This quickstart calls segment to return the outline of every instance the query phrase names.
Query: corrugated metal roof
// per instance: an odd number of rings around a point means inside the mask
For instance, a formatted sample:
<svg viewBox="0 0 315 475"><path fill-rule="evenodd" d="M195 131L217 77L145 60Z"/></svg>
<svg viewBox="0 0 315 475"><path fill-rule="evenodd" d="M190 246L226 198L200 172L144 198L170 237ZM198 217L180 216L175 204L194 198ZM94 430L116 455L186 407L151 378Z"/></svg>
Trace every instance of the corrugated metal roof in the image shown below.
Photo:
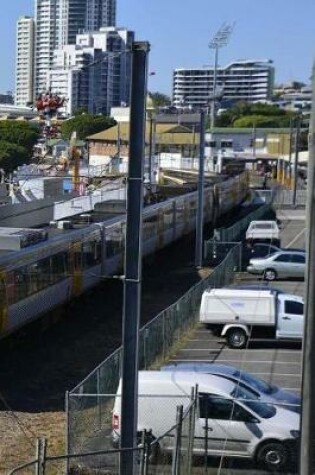
<svg viewBox="0 0 315 475"><path fill-rule="evenodd" d="M174 125L167 123L169 124L156 124L155 142L162 144L177 144L181 145L188 144L195 144L199 143L199 136L197 133L193 133L190 128L182 125ZM90 141L100 141L117 142L119 130L117 124L115 126L93 135L86 138ZM129 143L129 123L120 123L120 139L125 142ZM149 143L150 135L150 123L146 122L146 143Z"/></svg>
<svg viewBox="0 0 315 475"><path fill-rule="evenodd" d="M213 129L213 133L216 134L252 134L253 132L253 128L247 128L249 127L244 128L230 127L217 127ZM268 134L272 133L281 134L289 134L290 132L290 128L255 128L256 134L259 133ZM211 131L207 129L207 133L211 133Z"/></svg>

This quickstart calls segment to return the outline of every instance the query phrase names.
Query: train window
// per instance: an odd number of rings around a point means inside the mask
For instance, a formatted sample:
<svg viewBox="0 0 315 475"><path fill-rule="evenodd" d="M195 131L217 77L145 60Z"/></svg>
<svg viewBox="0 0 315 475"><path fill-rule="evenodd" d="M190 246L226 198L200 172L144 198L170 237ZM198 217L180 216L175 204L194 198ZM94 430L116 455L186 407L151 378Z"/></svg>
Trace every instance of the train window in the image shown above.
<svg viewBox="0 0 315 475"><path fill-rule="evenodd" d="M165 208L163 212L164 230L166 230L172 227L173 226L174 218L173 206L171 205L166 208Z"/></svg>
<svg viewBox="0 0 315 475"><path fill-rule="evenodd" d="M157 230L158 214L156 213L152 215L145 218L143 222L143 239L144 241L151 238L152 237L156 236L157 232Z"/></svg>
<svg viewBox="0 0 315 475"><path fill-rule="evenodd" d="M24 299L28 296L28 277L27 266L18 269L14 271L14 299L13 297L14 302L17 302Z"/></svg>
<svg viewBox="0 0 315 475"><path fill-rule="evenodd" d="M3 308L6 304L6 291L5 278L4 274L0 274L0 319L1 317L1 308Z"/></svg>
<svg viewBox="0 0 315 475"><path fill-rule="evenodd" d="M51 271L50 258L48 257L28 266L27 265L28 279L28 294L30 295L35 293L51 285Z"/></svg>
<svg viewBox="0 0 315 475"><path fill-rule="evenodd" d="M176 223L177 225L183 223L184 221L184 203L182 199L177 199L176 202Z"/></svg>
<svg viewBox="0 0 315 475"><path fill-rule="evenodd" d="M63 280L64 278L68 276L69 272L69 267L68 256L67 252L60 252L50 257L52 258L51 259L51 279L53 283Z"/></svg>
<svg viewBox="0 0 315 475"><path fill-rule="evenodd" d="M123 252L124 237L122 233L122 229L121 224L119 224L106 228L106 255L107 257L111 257L122 252Z"/></svg>
<svg viewBox="0 0 315 475"><path fill-rule="evenodd" d="M82 246L81 242L74 242L70 244L70 248L69 250L71 258L70 272L80 271L82 268Z"/></svg>
<svg viewBox="0 0 315 475"><path fill-rule="evenodd" d="M100 263L101 261L101 242L100 238L95 237L92 239L87 240L89 241L84 241L82 245L82 250L83 256L82 260L83 264L83 268L86 268L94 266Z"/></svg>
<svg viewBox="0 0 315 475"><path fill-rule="evenodd" d="M196 216L197 204L196 200L191 200L190 205L189 211L189 215L190 219L194 219Z"/></svg>

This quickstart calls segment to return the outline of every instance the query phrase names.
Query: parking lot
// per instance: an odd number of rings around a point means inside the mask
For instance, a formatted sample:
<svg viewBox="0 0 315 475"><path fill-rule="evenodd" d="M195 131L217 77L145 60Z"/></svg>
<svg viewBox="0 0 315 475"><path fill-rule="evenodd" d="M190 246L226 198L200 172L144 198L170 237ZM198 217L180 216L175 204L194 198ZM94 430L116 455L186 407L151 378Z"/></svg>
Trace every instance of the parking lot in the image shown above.
<svg viewBox="0 0 315 475"><path fill-rule="evenodd" d="M234 366L254 374L267 381L278 385L284 388L300 392L301 388L302 359L301 344L289 342L277 342L273 340L258 340L250 341L246 349L230 349L223 338L214 336L209 329L201 326L189 337L184 347L180 349L170 362L215 362ZM298 210L288 210L280 212L278 217L281 221L281 247L289 247L305 249L305 212ZM278 280L269 284L270 286L281 289L288 293L304 296L305 290L304 281L286 280ZM258 283L265 285L262 280L243 272L237 278L239 283Z"/></svg>

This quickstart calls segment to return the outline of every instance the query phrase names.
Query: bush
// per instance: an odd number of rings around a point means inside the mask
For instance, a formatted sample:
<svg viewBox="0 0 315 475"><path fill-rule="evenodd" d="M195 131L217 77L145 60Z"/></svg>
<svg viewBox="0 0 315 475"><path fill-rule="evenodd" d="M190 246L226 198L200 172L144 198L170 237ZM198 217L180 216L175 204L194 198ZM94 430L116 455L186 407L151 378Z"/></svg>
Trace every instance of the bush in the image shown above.
<svg viewBox="0 0 315 475"><path fill-rule="evenodd" d="M38 127L29 123L10 120L0 121L0 141L9 142L9 143L21 146L31 152L33 148L39 137L40 132Z"/></svg>
<svg viewBox="0 0 315 475"><path fill-rule="evenodd" d="M247 115L249 116L244 116L237 119L233 122L233 127L245 128L249 128L253 126L253 125L257 127L264 128L271 128L288 127L290 124L290 117L278 117L259 115Z"/></svg>
<svg viewBox="0 0 315 475"><path fill-rule="evenodd" d="M77 132L77 138L83 140L88 136L102 131L106 129L115 125L116 121L109 117L96 115L86 114L82 114L68 120L64 122L61 126L61 132L64 139L69 140L73 132Z"/></svg>
<svg viewBox="0 0 315 475"><path fill-rule="evenodd" d="M11 143L6 141L0 140L0 168L3 168L6 173L12 172L14 170L18 167L26 163L29 163L32 155L25 147Z"/></svg>

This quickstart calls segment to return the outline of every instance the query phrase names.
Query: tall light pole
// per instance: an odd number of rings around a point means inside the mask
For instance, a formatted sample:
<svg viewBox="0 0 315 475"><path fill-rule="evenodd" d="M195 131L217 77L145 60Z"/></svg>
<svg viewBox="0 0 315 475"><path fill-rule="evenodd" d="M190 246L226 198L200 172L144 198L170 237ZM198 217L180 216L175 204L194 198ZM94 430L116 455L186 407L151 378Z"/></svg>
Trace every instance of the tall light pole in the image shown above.
<svg viewBox="0 0 315 475"><path fill-rule="evenodd" d="M308 181L307 186L308 190L306 219L307 233L306 245L307 257L307 268L305 278L306 295L305 310L305 321L303 347L302 400L301 431L300 458L299 475L311 475L314 473L313 466L314 455L315 423L315 410L314 406L315 396L315 291L315 275L314 271L315 259L315 199L314 195L315 177L315 62L313 68L312 85L313 83L312 110L309 132L309 148Z"/></svg>
<svg viewBox="0 0 315 475"><path fill-rule="evenodd" d="M142 271L142 220L143 198L144 158L145 134L145 101L147 89L147 65L150 46L148 42L133 42L132 47L132 63L130 113L129 162L128 167L127 190L126 240L125 257L124 301L123 316L123 337L122 370L121 426L121 449L129 449L135 447L137 442L138 374L139 339L140 311ZM134 475L135 452L122 450L120 461L120 475Z"/></svg>
<svg viewBox="0 0 315 475"><path fill-rule="evenodd" d="M196 223L196 232L195 255L195 264L197 268L202 268L203 264L203 219L204 197L204 160L205 138L205 114L203 109L201 109L200 114L200 134L199 157L199 164L198 187L198 205Z"/></svg>
<svg viewBox="0 0 315 475"><path fill-rule="evenodd" d="M214 49L215 53L214 64L213 80L212 101L211 113L210 122L211 130L213 130L215 123L215 103L217 83L218 56L219 49L227 45L230 37L234 29L235 23L230 24L224 23L210 41L209 46L210 49Z"/></svg>

